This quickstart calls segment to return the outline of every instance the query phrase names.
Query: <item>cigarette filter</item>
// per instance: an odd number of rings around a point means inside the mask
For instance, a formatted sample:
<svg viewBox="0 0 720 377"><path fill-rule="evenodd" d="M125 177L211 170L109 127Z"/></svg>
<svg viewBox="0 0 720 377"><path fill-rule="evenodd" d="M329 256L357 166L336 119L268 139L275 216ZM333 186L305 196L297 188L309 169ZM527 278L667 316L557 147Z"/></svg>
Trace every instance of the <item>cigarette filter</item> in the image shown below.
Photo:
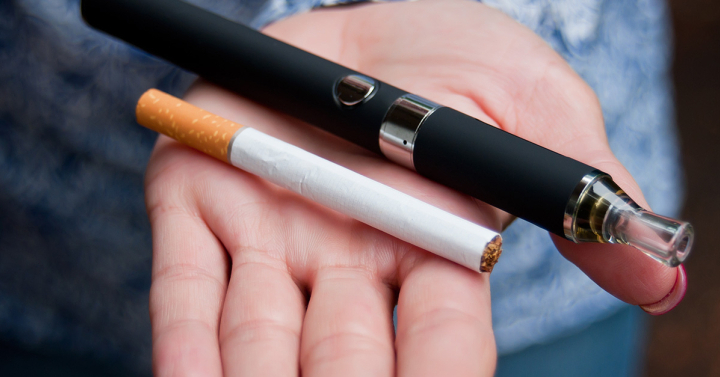
<svg viewBox="0 0 720 377"><path fill-rule="evenodd" d="M241 126L160 91L151 89L140 98L136 110L137 120L141 125L166 135L196 149L260 177L416 246L476 271L490 272L501 253L502 238L498 233L451 214L373 180L254 129Z"/></svg>

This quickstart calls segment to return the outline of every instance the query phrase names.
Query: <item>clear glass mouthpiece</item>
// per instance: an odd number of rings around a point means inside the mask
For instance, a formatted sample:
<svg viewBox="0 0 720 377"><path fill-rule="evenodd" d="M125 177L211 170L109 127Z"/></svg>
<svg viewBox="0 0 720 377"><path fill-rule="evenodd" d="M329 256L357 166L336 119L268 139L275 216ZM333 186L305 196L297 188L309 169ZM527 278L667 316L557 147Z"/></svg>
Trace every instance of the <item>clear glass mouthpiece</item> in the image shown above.
<svg viewBox="0 0 720 377"><path fill-rule="evenodd" d="M688 223L655 214L640 207L606 175L599 175L589 179L576 201L571 221L566 222L566 236L576 242L593 242L626 244L636 248L653 258L673 268L683 262L692 248L694 234L692 226Z"/></svg>
<svg viewBox="0 0 720 377"><path fill-rule="evenodd" d="M631 245L652 257L672 267L679 265L686 257L689 252L693 242L693 227L688 223L661 216L642 209L617 207L611 207L604 225L608 238L611 242Z"/></svg>

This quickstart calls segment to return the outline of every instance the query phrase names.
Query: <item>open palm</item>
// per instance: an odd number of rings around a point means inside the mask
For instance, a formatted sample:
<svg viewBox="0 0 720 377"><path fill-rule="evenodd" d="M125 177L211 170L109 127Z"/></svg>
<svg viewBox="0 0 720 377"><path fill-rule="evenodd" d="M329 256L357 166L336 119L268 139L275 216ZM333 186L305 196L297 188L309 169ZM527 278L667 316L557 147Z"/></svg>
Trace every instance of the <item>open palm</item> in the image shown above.
<svg viewBox="0 0 720 377"><path fill-rule="evenodd" d="M467 270L239 170L161 137L150 161L146 178L147 205L152 225L154 249L151 301L155 370L158 375L262 375L347 376L492 375L495 365L495 347L491 323L488 276ZM609 151L600 108L592 91L552 49L530 31L500 13L477 3L461 1L427 1L346 7L303 14L271 25L264 32L284 41L434 101L456 109L607 172L637 201L645 205L637 185ZM503 229L512 219L509 215L433 182L336 137L200 81L188 93L185 99L218 115L258 129L465 218L492 228ZM671 289L677 273L624 246L576 245L556 237L557 248L605 289L628 303L643 304L658 301ZM398 334L393 333L392 309L398 303Z"/></svg>

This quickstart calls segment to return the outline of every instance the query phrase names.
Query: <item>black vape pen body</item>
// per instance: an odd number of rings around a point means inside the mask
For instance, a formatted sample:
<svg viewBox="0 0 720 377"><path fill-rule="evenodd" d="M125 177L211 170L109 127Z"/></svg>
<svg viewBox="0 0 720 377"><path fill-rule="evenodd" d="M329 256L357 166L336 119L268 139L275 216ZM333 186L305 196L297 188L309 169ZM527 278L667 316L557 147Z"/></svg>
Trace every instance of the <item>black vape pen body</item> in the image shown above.
<svg viewBox="0 0 720 377"><path fill-rule="evenodd" d="M251 29L178 0L82 0L83 17L90 25L197 74L210 81L266 106L273 108L328 131L416 170L424 176L477 198L559 235L568 236L564 220L568 215L568 204L585 177L597 173L594 168L536 145L449 108L438 105L394 87L271 38Z"/></svg>

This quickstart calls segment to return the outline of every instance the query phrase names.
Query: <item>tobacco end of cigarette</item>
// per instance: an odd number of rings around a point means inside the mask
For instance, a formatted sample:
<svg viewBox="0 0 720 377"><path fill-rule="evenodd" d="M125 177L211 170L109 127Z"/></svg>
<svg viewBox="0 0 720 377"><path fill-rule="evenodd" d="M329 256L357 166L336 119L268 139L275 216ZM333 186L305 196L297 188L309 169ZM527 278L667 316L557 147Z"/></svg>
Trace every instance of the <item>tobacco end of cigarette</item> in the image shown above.
<svg viewBox="0 0 720 377"><path fill-rule="evenodd" d="M481 260L480 272L485 272L489 273L493 271L494 266L497 262L502 252L502 239L500 235L493 238L486 246L483 252Z"/></svg>
<svg viewBox="0 0 720 377"><path fill-rule="evenodd" d="M186 145L226 162L228 162L228 147L232 137L242 126L192 105L180 99L155 89L150 89L141 96L136 107L137 122L143 126L170 137Z"/></svg>

